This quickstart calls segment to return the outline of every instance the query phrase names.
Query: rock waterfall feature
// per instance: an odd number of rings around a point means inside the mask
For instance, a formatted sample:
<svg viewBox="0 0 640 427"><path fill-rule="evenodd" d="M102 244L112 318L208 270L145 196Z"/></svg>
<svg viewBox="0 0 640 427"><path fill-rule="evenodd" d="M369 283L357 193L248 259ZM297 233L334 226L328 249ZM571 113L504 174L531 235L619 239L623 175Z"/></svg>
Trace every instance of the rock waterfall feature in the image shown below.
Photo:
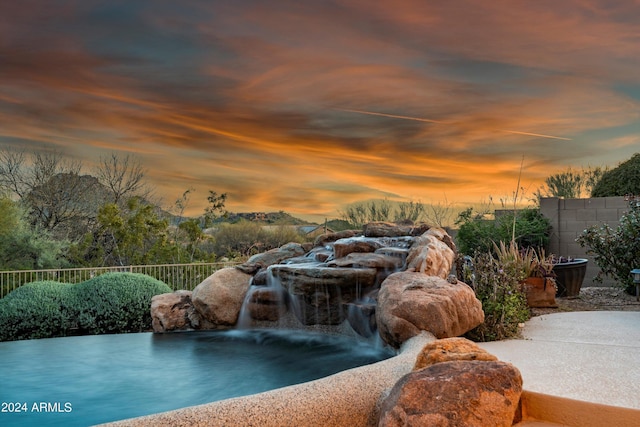
<svg viewBox="0 0 640 427"><path fill-rule="evenodd" d="M455 243L444 229L422 225L410 226L377 222L365 225L362 231L347 231L322 235L312 244L289 243L279 248L255 255L243 264L217 271L197 286L191 293L185 291L153 297L152 310L154 332L196 329L224 329L236 327L277 326L286 318L296 321L300 327L349 325L352 330L366 338L378 334L389 345L398 348L407 340L425 330L438 338L457 337L483 322L484 316L480 302L470 287L451 274L456 255Z"/></svg>

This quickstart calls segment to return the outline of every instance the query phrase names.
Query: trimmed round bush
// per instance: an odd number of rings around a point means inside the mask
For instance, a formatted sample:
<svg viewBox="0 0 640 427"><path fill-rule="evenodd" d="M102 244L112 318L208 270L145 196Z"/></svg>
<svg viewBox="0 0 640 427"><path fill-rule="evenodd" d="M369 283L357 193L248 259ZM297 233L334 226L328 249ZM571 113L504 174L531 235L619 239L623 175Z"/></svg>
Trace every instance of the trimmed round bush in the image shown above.
<svg viewBox="0 0 640 427"><path fill-rule="evenodd" d="M171 288L163 282L143 274L127 273L108 273L76 285L50 281L33 282L22 286L0 300L0 341L54 337L82 334L119 333L147 331L151 328L150 306L152 296L172 292Z"/></svg>
<svg viewBox="0 0 640 427"><path fill-rule="evenodd" d="M77 285L75 291L79 308L78 323L81 332L89 334L139 332L151 329L151 316L150 312L151 298L155 295L172 292L171 288L164 283L147 275L134 273L107 273Z"/></svg>
<svg viewBox="0 0 640 427"><path fill-rule="evenodd" d="M0 341L40 338L67 335L68 331L73 328L74 319L73 312L68 305L70 289L73 285L52 281L43 281L26 284L13 291L0 300Z"/></svg>

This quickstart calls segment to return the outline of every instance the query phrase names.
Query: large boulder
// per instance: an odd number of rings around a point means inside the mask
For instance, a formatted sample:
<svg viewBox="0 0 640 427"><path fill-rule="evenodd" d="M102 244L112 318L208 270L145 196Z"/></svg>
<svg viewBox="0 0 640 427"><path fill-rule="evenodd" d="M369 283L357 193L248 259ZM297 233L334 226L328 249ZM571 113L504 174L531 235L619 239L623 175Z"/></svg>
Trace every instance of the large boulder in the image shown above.
<svg viewBox="0 0 640 427"><path fill-rule="evenodd" d="M457 248L452 237L449 235L445 229L438 227L432 227L423 234L430 235L435 237L439 240L446 244L453 252L457 254Z"/></svg>
<svg viewBox="0 0 640 427"><path fill-rule="evenodd" d="M363 226L363 232L366 237L388 237L411 236L415 236L420 235L429 230L430 226L426 224L400 224L385 222L371 222Z"/></svg>
<svg viewBox="0 0 640 427"><path fill-rule="evenodd" d="M481 302L477 299L473 290L462 282L450 283L445 279L435 276L427 276L420 273L404 271L390 275L382 284L378 297L378 307L376 311L376 320L380 334L384 341L397 348L408 339L424 331L428 331L438 338L443 338L460 336L482 323L484 318Z"/></svg>
<svg viewBox="0 0 640 427"><path fill-rule="evenodd" d="M451 361L469 360L488 361L496 361L497 357L482 348L472 341L465 338L456 337L432 341L426 344L417 356L414 370L421 369L436 363Z"/></svg>
<svg viewBox="0 0 640 427"><path fill-rule="evenodd" d="M333 243L334 255L336 259L344 257L352 253L365 253L374 252L378 249L383 247L385 245L379 239L373 238L363 237L355 237L337 240Z"/></svg>
<svg viewBox="0 0 640 427"><path fill-rule="evenodd" d="M235 268L223 268L215 272L196 287L192 294L192 299L194 306L204 319L216 326L231 326L236 325L243 301L250 285L251 276Z"/></svg>
<svg viewBox="0 0 640 427"><path fill-rule="evenodd" d="M151 300L151 307L152 327L154 332L159 333L180 330L196 329L200 326L199 317L192 304L192 292L185 290L179 290L172 293L167 293L153 296Z"/></svg>
<svg viewBox="0 0 640 427"><path fill-rule="evenodd" d="M434 235L428 232L414 239L416 241L410 249L406 262L408 271L416 271L431 276L438 276L445 279L451 272L456 256L455 252L444 242Z"/></svg>
<svg viewBox="0 0 640 427"><path fill-rule="evenodd" d="M360 235L362 235L362 230L344 230L338 232L323 234L317 237L314 242L314 246L319 247L326 247L337 240L344 239Z"/></svg>
<svg viewBox="0 0 640 427"><path fill-rule="evenodd" d="M512 426L522 391L522 378L519 370L509 363L494 361L451 361L434 364L406 375L398 381L382 404L379 422L379 427L446 426Z"/></svg>
<svg viewBox="0 0 640 427"><path fill-rule="evenodd" d="M248 274L253 274L262 269L274 264L278 264L288 259L304 255L308 250L305 246L292 242L266 252L260 253L252 256L244 263L235 267Z"/></svg>

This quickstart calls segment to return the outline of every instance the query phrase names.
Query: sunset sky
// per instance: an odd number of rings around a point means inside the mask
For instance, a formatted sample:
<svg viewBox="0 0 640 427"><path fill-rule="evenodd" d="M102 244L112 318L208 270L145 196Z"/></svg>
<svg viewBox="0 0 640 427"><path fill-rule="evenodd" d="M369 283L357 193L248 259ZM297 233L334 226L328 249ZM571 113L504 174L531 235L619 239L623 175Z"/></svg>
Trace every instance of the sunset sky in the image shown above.
<svg viewBox="0 0 640 427"><path fill-rule="evenodd" d="M355 0L318 1L2 0L0 4L0 149L56 150L82 160L87 174L100 157L114 153L138 155L152 184L168 206L189 188L195 189L189 206L192 214L202 213L209 190L228 194L227 208L233 212L282 210L306 218L335 218L346 204L371 199L469 204L513 194L523 158L522 186L533 194L546 176L572 167L615 166L640 150L640 4L636 1L565 0L561 1L369 1Z"/></svg>

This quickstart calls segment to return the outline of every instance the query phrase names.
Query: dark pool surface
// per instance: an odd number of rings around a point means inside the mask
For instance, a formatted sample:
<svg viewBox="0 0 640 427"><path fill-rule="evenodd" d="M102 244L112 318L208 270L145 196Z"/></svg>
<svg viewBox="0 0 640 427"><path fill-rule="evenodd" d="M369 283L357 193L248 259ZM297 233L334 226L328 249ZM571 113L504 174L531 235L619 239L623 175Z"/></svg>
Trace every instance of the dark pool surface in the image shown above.
<svg viewBox="0 0 640 427"><path fill-rule="evenodd" d="M350 338L287 330L195 332L157 335L149 333L72 337L0 343L0 426L84 426L155 413L259 392L321 378L348 369L380 361L393 355L390 350L378 348Z"/></svg>

